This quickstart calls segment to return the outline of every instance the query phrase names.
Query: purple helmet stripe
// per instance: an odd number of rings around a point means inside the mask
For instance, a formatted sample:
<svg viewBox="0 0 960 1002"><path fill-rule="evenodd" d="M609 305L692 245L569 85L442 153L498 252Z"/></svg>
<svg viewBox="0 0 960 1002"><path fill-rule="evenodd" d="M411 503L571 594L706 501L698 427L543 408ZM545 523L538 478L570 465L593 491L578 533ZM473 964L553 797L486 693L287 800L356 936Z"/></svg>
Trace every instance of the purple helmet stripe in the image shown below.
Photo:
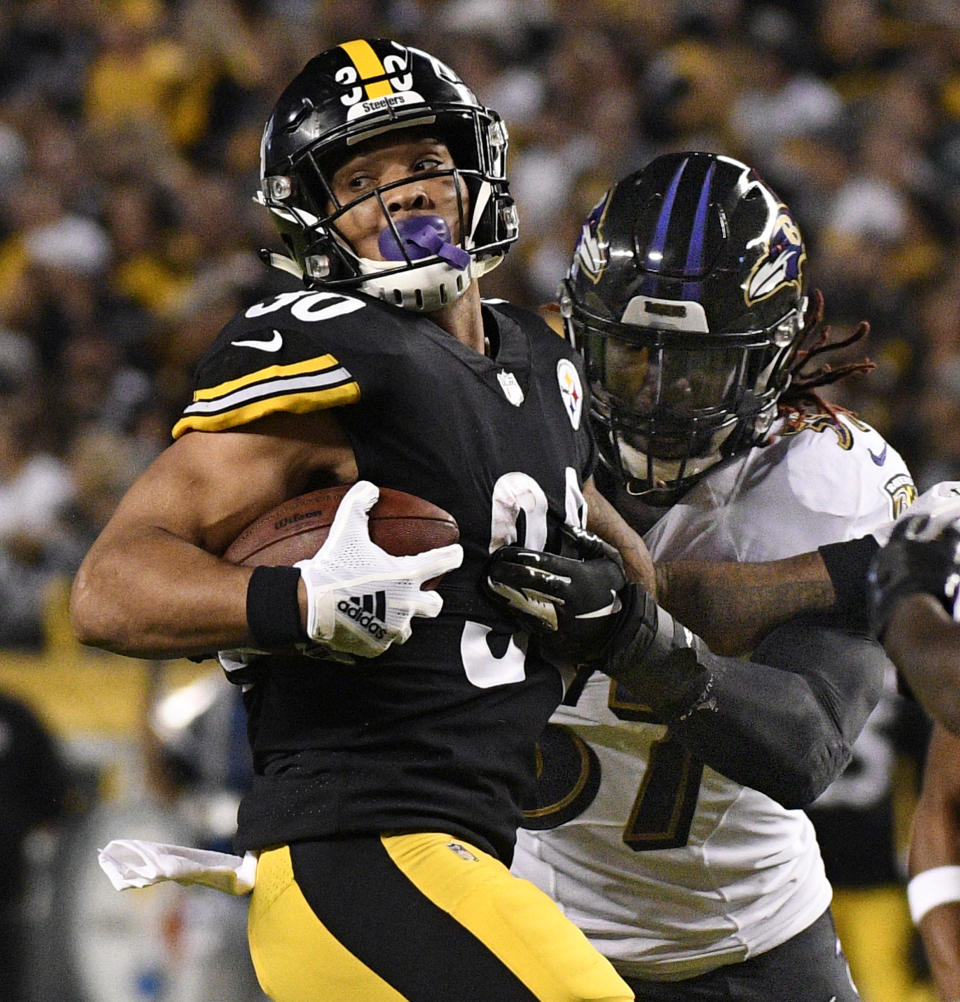
<svg viewBox="0 0 960 1002"><path fill-rule="evenodd" d="M716 168L716 163L711 161L702 186L693 222L685 267L685 273L700 273L703 268L707 215L713 178ZM688 281L683 284L683 299L698 300L701 294L701 283L697 281Z"/></svg>
<svg viewBox="0 0 960 1002"><path fill-rule="evenodd" d="M716 169L716 163L711 163L709 167L702 186L694 219L685 267L687 273L694 272L698 273L702 270L707 214L713 177Z"/></svg>
<svg viewBox="0 0 960 1002"><path fill-rule="evenodd" d="M679 185L681 177L689 161L685 158L678 168L665 195L664 199L647 255L646 268L651 271L657 272L661 263L674 202Z"/></svg>

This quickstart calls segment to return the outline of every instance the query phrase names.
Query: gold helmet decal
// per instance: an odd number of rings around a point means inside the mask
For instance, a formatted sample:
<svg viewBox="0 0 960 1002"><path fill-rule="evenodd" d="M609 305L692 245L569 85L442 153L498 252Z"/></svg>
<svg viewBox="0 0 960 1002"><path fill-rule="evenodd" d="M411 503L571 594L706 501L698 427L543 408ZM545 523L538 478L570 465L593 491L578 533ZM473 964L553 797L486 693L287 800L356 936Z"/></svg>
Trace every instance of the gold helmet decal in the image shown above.
<svg viewBox="0 0 960 1002"><path fill-rule="evenodd" d="M794 285L799 291L802 287L802 268L806 258L806 253L798 227L783 205L781 207L767 245L766 254L759 259L750 274L744 288L744 296L747 306L767 298L787 286Z"/></svg>
<svg viewBox="0 0 960 1002"><path fill-rule="evenodd" d="M345 87L340 99L349 109L347 117L348 121L383 111L388 108L423 102L421 96L412 90L413 77L405 54L390 53L381 58L366 39L359 39L343 43L339 46L349 58L350 64L342 66L335 74L336 81Z"/></svg>
<svg viewBox="0 0 960 1002"><path fill-rule="evenodd" d="M598 203L594 206L583 225L574 254L574 267L579 268L594 284L599 281L609 261L609 242L603 237L603 224L612 191L608 191Z"/></svg>

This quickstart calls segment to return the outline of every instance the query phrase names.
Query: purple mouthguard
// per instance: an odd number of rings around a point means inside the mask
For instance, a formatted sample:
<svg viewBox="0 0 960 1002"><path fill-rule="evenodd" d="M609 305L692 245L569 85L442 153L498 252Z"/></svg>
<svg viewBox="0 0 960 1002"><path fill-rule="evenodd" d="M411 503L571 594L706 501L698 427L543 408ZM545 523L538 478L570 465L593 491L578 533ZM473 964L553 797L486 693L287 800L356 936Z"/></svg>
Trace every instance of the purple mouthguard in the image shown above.
<svg viewBox="0 0 960 1002"><path fill-rule="evenodd" d="M402 248L390 226L384 227L378 238L379 250L386 260L404 260L406 256L413 260L435 254L461 271L469 266L470 256L466 251L450 242L450 230L444 219L436 214L401 219L394 224L402 242Z"/></svg>

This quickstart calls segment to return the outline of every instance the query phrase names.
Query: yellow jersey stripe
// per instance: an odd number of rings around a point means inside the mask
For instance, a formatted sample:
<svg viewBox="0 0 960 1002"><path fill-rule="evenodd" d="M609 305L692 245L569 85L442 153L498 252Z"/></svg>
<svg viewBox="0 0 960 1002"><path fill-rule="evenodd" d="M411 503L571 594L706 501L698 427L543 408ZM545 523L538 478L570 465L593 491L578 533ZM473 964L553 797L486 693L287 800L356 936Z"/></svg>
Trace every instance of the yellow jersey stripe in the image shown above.
<svg viewBox="0 0 960 1002"><path fill-rule="evenodd" d="M369 42L363 39L359 39L340 44L356 67L363 81L374 77L383 77L387 74L384 66ZM384 79L365 85L368 100L386 96L394 93L393 89L388 80Z"/></svg>
<svg viewBox="0 0 960 1002"><path fill-rule="evenodd" d="M193 395L194 402L213 400L253 384L272 379L303 374L331 368L339 363L330 353L300 362L286 365L273 365L211 387L196 390Z"/></svg>
<svg viewBox="0 0 960 1002"><path fill-rule="evenodd" d="M176 423L172 431L172 436L175 440L188 431L193 430L216 432L230 429L275 413L305 413L353 403L360 399L360 388L355 382L328 389L270 397L224 411L208 414L187 414Z"/></svg>

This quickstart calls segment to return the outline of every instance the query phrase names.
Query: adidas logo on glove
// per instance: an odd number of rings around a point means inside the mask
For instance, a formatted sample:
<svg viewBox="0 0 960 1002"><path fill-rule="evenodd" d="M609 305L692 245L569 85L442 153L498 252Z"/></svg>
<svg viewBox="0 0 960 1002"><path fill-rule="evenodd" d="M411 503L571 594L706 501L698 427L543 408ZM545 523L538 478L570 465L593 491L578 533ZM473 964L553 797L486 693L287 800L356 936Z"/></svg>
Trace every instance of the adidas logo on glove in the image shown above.
<svg viewBox="0 0 960 1002"><path fill-rule="evenodd" d="M347 599L341 599L337 606L338 611L342 613L377 639L383 639L385 632L384 622L386 614L386 594L383 590L359 596L351 596Z"/></svg>
<svg viewBox="0 0 960 1002"><path fill-rule="evenodd" d="M393 644L402 644L411 636L414 617L433 618L440 613L443 601L439 593L421 586L436 581L446 572L460 566L464 555L461 545L453 543L414 554L394 556L370 540L370 513L381 491L372 482L360 480L348 489L337 507L327 538L312 558L295 562L307 591L306 633L311 639L339 653L369 658L379 656Z"/></svg>

